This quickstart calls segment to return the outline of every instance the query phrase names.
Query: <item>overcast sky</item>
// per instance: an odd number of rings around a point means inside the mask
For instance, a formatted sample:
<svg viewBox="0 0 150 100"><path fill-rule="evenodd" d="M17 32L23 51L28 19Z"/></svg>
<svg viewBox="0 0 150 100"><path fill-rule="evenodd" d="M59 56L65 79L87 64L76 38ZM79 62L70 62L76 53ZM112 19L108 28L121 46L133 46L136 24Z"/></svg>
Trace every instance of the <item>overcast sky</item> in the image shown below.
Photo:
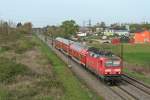
<svg viewBox="0 0 150 100"><path fill-rule="evenodd" d="M87 20L91 19L93 24L97 22L98 21L104 21L108 23L119 22L142 22L146 20L150 22L150 0L0 0L0 19L13 21L17 23L18 22L32 21L35 27L36 26L44 26L49 24L50 25L54 24L55 25L59 25L63 20L72 19L76 20L78 24L82 25L83 21L87 21Z"/></svg>

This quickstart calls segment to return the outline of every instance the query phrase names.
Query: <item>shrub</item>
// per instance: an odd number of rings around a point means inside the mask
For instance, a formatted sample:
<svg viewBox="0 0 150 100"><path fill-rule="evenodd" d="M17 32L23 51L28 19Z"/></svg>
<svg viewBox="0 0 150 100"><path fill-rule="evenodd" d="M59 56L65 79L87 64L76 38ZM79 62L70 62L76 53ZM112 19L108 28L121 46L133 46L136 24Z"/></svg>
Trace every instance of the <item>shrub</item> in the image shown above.
<svg viewBox="0 0 150 100"><path fill-rule="evenodd" d="M19 41L13 46L15 47L13 47L16 53L21 54L28 50L32 49L32 48L37 44L32 41L27 39L23 39Z"/></svg>
<svg viewBox="0 0 150 100"><path fill-rule="evenodd" d="M1 46L0 49L0 53L3 52L10 50L10 47L8 46Z"/></svg>
<svg viewBox="0 0 150 100"><path fill-rule="evenodd" d="M0 100L9 100L9 94L10 96L9 92L10 91L8 91L1 86L0 87Z"/></svg>
<svg viewBox="0 0 150 100"><path fill-rule="evenodd" d="M27 67L26 66L21 64L17 64L17 63L8 59L1 57L0 58L0 82L7 82L12 81L12 79L16 76L20 74L25 74L26 70L27 72Z"/></svg>

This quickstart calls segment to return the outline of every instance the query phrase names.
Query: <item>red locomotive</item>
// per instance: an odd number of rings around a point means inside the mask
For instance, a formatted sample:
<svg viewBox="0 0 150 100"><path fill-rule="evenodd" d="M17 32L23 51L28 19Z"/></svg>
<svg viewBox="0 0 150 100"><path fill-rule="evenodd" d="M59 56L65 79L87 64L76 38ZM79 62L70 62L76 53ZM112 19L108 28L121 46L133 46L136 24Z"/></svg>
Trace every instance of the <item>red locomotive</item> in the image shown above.
<svg viewBox="0 0 150 100"><path fill-rule="evenodd" d="M83 65L88 69L93 72L97 75L102 79L105 81L110 82L112 82L117 81L121 79L122 71L122 60L118 57L113 54L113 53L107 51L101 51L95 48L88 48L88 47L81 44L80 43L69 40L62 38L59 37L55 39L55 47L60 50L66 53L67 54L72 58L79 63Z"/></svg>

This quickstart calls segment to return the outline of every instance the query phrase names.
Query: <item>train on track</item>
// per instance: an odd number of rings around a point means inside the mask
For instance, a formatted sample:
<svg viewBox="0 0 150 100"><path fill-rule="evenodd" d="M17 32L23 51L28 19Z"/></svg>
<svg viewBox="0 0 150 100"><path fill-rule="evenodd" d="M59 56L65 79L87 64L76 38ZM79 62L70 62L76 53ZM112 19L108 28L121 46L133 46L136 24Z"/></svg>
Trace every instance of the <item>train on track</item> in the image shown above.
<svg viewBox="0 0 150 100"><path fill-rule="evenodd" d="M89 70L95 74L101 79L106 82L116 82L121 80L123 65L122 67L122 62L121 58L115 55L111 52L107 51L102 51L96 48L90 47L83 45L80 43L76 42L66 39L59 37L58 37L54 40L54 44L55 48L65 53L66 54L71 58L82 65Z"/></svg>

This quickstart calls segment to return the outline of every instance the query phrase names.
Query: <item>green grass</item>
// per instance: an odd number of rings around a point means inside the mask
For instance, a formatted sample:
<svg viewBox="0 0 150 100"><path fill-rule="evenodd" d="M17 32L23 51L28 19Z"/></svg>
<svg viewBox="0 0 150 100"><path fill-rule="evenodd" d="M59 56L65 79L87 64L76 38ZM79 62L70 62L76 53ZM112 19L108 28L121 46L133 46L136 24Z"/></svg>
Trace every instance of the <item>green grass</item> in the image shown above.
<svg viewBox="0 0 150 100"><path fill-rule="evenodd" d="M1 46L0 49L0 53L2 53L9 50L11 49L7 46Z"/></svg>
<svg viewBox="0 0 150 100"><path fill-rule="evenodd" d="M12 81L14 77L20 74L25 74L26 71L27 73L27 67L25 65L19 64L13 61L6 58L0 57L0 82Z"/></svg>
<svg viewBox="0 0 150 100"><path fill-rule="evenodd" d="M5 87L0 86L0 100L10 100L9 95L10 95L8 91L6 90L8 89L3 88Z"/></svg>
<svg viewBox="0 0 150 100"><path fill-rule="evenodd" d="M144 67L144 66L148 67L149 66L150 68L150 60L149 62L150 56L149 57L150 53L150 44L136 44L132 45L124 44L124 48L123 52L124 50L123 56L125 61L129 63L139 65L140 67L140 65ZM119 47L115 47L114 45L113 50L116 54L117 52L116 48L120 48Z"/></svg>
<svg viewBox="0 0 150 100"><path fill-rule="evenodd" d="M12 45L14 50L15 50L16 53L21 54L31 49L37 45L36 42L32 41L32 38L28 38L24 36L23 35L21 39L20 37L20 41L19 39L14 45Z"/></svg>
<svg viewBox="0 0 150 100"><path fill-rule="evenodd" d="M14 82L16 77L16 76L21 75L23 76L24 75L27 73L29 73L29 71L25 65L19 64L13 61L6 58L0 57L0 100L11 100L10 97L12 97L11 94L11 92L7 89L5 87L6 84L9 84Z"/></svg>
<svg viewBox="0 0 150 100"><path fill-rule="evenodd" d="M0 44L6 44L10 43L15 42L21 37L21 34L17 32L11 32L10 34L4 33L0 33Z"/></svg>
<svg viewBox="0 0 150 100"><path fill-rule="evenodd" d="M137 44L133 45L125 45L124 48L124 57L127 62L138 64L145 65L150 67L150 55L149 57L150 53L150 44Z"/></svg>
<svg viewBox="0 0 150 100"><path fill-rule="evenodd" d="M93 93L84 87L83 86L79 81L67 67L67 65L55 54L54 53L47 45L42 42L40 42L38 43L42 46L40 48L43 53L48 57L50 61L53 66L53 69L55 73L56 77L58 77L62 84L63 84L64 88L64 95L62 99L63 100L90 100L92 99L97 100L101 100L102 98L97 96Z"/></svg>
<svg viewBox="0 0 150 100"><path fill-rule="evenodd" d="M128 74L129 76L134 77L138 79L143 81L144 82L148 84L150 84L150 78L145 76L144 74L139 73L129 70L126 68L125 67L124 72Z"/></svg>

